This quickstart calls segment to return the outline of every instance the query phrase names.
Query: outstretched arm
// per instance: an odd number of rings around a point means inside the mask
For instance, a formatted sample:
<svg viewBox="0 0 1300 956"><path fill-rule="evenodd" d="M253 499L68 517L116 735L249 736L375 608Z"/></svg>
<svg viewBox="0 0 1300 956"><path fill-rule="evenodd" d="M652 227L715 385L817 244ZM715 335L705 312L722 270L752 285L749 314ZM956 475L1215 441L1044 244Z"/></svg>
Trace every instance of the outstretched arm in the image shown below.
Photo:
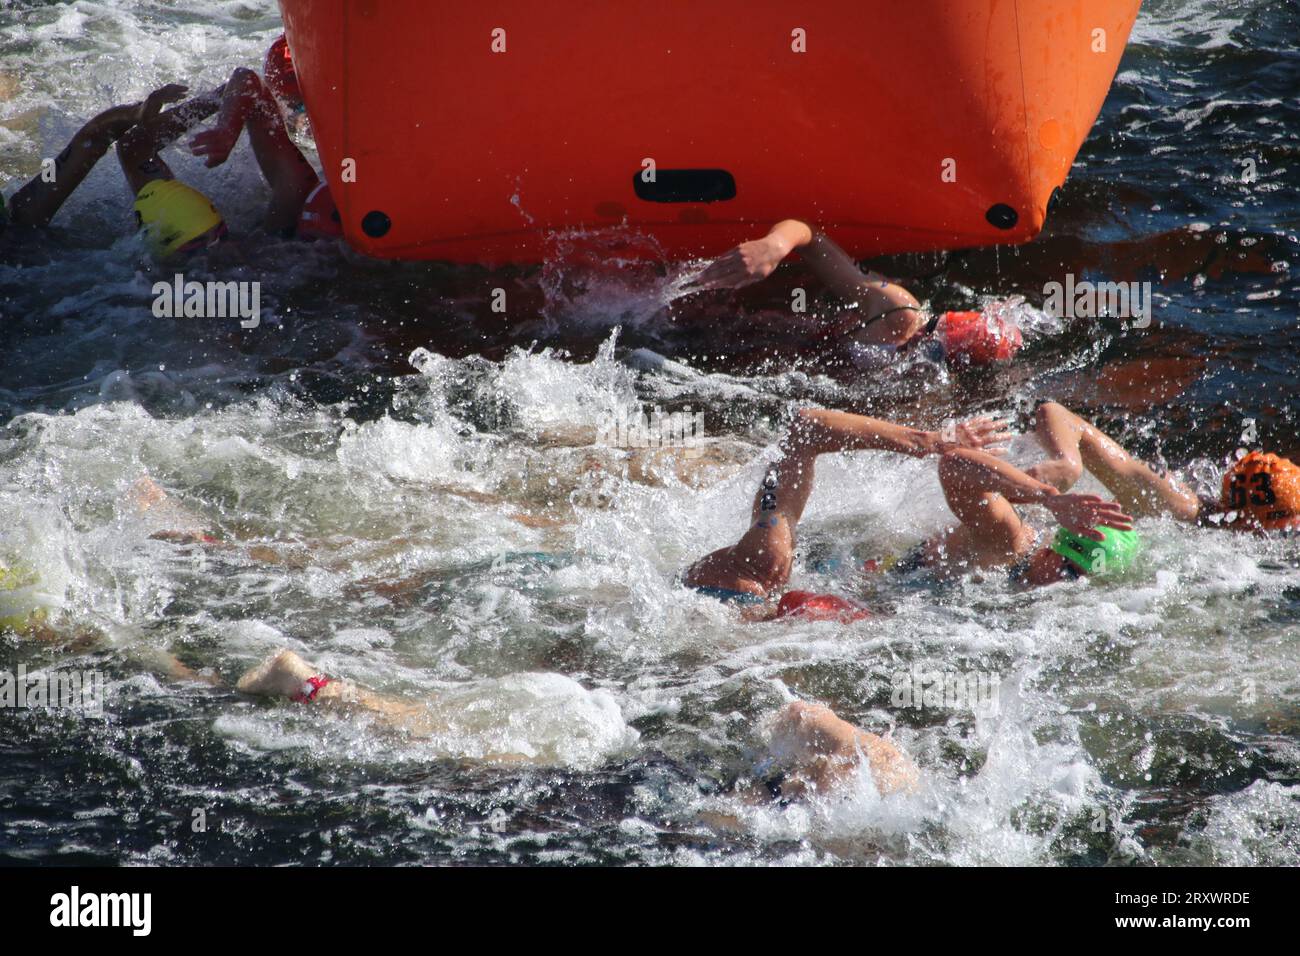
<svg viewBox="0 0 1300 956"><path fill-rule="evenodd" d="M785 220L776 224L765 237L743 243L716 259L702 273L686 285L691 291L704 291L729 288L738 288L755 283L769 276L786 256L796 249L806 247L814 241L814 232L810 226L798 220Z"/></svg>
<svg viewBox="0 0 1300 956"><path fill-rule="evenodd" d="M154 117L163 104L181 99L187 88L180 85L168 85L153 92L141 103L113 107L92 118L76 133L62 152L55 158L53 179L47 180L44 174L37 176L15 193L10 202L11 219L17 225L38 228L45 227L111 145L131 128Z"/></svg>
<svg viewBox="0 0 1300 956"><path fill-rule="evenodd" d="M806 454L864 450L884 450L916 457L941 454L954 448L974 448L997 453L1011 438L1005 422L986 417L975 417L957 424L947 433L918 429L852 413L815 409L803 409L799 413L783 444L785 450L797 449Z"/></svg>
<svg viewBox="0 0 1300 956"><path fill-rule="evenodd" d="M1005 423L984 417L970 419L957 425L950 434L923 430L851 413L818 409L801 409L781 444L781 458L771 465L756 495L752 511L755 529L764 527L766 522L781 518L788 519L792 532L801 517L812 490L815 461L821 454L867 450L881 450L917 457L942 454L956 448L999 450L1009 438Z"/></svg>

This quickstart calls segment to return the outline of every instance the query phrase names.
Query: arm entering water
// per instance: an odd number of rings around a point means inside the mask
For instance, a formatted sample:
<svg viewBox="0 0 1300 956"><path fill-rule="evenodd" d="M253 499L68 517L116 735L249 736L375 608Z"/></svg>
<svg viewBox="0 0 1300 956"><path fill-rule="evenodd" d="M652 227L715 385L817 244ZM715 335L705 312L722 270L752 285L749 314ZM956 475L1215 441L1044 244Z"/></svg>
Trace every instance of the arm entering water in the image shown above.
<svg viewBox="0 0 1300 956"><path fill-rule="evenodd" d="M689 292L743 287L767 278L791 252L798 251L809 268L833 295L846 302L855 303L865 325L883 318L883 327L879 330L885 340L904 341L915 332L921 316L919 301L903 287L876 273L863 273L851 256L822 231L799 220L789 219L776 223L764 238L744 242L715 260L685 286Z"/></svg>

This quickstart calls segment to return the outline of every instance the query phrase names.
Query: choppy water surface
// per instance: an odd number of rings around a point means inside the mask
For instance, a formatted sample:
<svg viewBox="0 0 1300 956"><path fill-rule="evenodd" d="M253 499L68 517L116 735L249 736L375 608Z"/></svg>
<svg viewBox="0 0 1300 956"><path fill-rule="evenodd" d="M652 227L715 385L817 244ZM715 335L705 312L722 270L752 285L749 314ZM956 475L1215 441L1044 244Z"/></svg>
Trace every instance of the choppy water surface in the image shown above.
<svg viewBox="0 0 1300 956"><path fill-rule="evenodd" d="M936 424L957 410L1020 414L1035 397L1057 397L1212 490L1249 417L1265 445L1297 456L1298 64L1295 3L1147 2L1110 99L1060 198L1049 235L1034 247L889 263L938 308L1016 297L1032 343L1013 370L959 378L926 361L863 376L840 356L797 351L781 279L742 296L668 300L685 266L611 268L601 241L558 236L552 263L537 273L374 263L326 247L248 239L246 260L219 273L263 282L263 327L248 334L231 322L155 319L149 310L156 274L129 233L127 190L106 161L61 214L54 241L1 264L0 551L33 569L68 627L101 635L54 648L0 636L0 668L92 668L108 675L103 717L37 710L0 712L0 860L149 863L1300 863L1300 570L1295 546L1144 521L1151 560L1127 581L1014 593L1004 581L876 582L866 596L891 613L859 624L742 624L733 612L673 584L683 564L739 535L757 479L791 410L809 402ZM94 111L172 79L214 85L236 64L257 62L280 28L272 2L83 2L6 7L0 65L0 180L7 194ZM881 799L864 778L828 800L784 808L746 803L728 785L751 768L777 707L795 697L821 701L863 727L893 733L925 771L921 793ZM932 463L861 454L826 461L802 533L807 557L897 551L941 525L946 515ZM436 695L450 729L430 740L405 738L368 723L155 676L164 650L229 682L278 646L290 646L331 672L401 696ZM1034 308L1033 292L1064 263L1090 275L1154 280L1155 326L1140 333L1102 322L1058 323ZM707 441L696 459L628 455L595 441L614 413L634 403L704 412ZM914 666L998 677L998 713L891 707L891 681ZM237 226L255 223L265 194L246 145L215 174L177 155L177 173L206 186ZM132 507L130 486L147 473L193 518ZM187 520L229 546L183 545L151 536ZM805 562L791 586L852 589ZM645 347L691 366L647 371L628 356ZM494 316L484 293L507 287L511 312ZM529 755L527 764L479 759L502 751ZM1258 180L1242 183L1243 159L1256 161ZM207 812L207 832L192 832L193 810Z"/></svg>

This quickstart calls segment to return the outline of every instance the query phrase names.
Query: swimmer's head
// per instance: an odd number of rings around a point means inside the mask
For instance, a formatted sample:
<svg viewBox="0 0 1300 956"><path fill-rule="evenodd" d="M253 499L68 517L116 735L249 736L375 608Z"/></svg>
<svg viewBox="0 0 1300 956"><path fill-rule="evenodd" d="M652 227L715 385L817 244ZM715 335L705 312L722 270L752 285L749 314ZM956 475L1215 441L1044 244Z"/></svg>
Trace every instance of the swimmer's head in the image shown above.
<svg viewBox="0 0 1300 956"><path fill-rule="evenodd" d="M335 239L343 235L340 213L333 200L328 185L322 182L310 193L304 203L297 228L298 237L306 239Z"/></svg>
<svg viewBox="0 0 1300 956"><path fill-rule="evenodd" d="M1000 316L973 311L943 313L937 324L936 333L942 341L946 360L952 364L987 365L1011 360L1023 346L1021 330L1013 323Z"/></svg>
<svg viewBox="0 0 1300 956"><path fill-rule="evenodd" d="M873 616L872 612L865 606L840 596L831 594L820 594L798 590L785 592L778 604L776 617L799 617L816 621L836 621L844 623L867 619Z"/></svg>
<svg viewBox="0 0 1300 956"><path fill-rule="evenodd" d="M303 98L293 62L292 55L285 36L281 35L267 51L264 66L264 81L274 96L291 110L297 112L304 108Z"/></svg>
<svg viewBox="0 0 1300 956"><path fill-rule="evenodd" d="M1272 454L1253 451L1236 462L1223 477L1221 507L1234 518L1229 526L1256 531L1283 531L1300 529L1300 468L1288 459Z"/></svg>
<svg viewBox="0 0 1300 956"><path fill-rule="evenodd" d="M154 255L160 260L202 249L221 241L228 234L224 221L209 199L201 193L175 180L153 180L140 189L134 207L138 223Z"/></svg>
<svg viewBox="0 0 1300 956"><path fill-rule="evenodd" d="M1121 530L1099 525L1093 529L1104 537L1100 541L1089 538L1062 527L1057 532L1049 549L1066 560L1063 569L1068 576L1119 574L1134 566L1140 550L1140 538L1135 530Z"/></svg>

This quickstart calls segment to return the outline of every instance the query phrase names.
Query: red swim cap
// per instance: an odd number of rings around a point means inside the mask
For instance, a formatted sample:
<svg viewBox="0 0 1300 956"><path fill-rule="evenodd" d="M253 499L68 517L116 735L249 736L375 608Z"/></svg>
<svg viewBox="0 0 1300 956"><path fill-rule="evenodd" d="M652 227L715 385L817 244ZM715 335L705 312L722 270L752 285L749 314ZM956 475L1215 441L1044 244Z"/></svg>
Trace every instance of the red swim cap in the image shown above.
<svg viewBox="0 0 1300 956"><path fill-rule="evenodd" d="M332 198L328 184L322 181L312 191L304 202L297 228L298 237L304 239L333 239L342 236L341 216Z"/></svg>
<svg viewBox="0 0 1300 956"><path fill-rule="evenodd" d="M836 595L815 593L806 591L789 591L782 596L777 609L777 617L798 616L809 620L824 621L838 621L844 623L866 619L875 615L865 606Z"/></svg>
<svg viewBox="0 0 1300 956"><path fill-rule="evenodd" d="M301 103L303 99L286 36L281 35L267 51L264 67L264 78L267 86L278 99L291 104Z"/></svg>
<svg viewBox="0 0 1300 956"><path fill-rule="evenodd" d="M939 333L943 342L947 361L951 363L959 362L974 365L986 365L1012 359L1023 345L1021 330L1013 323L998 315L986 315L982 312L966 311L962 312L945 312L940 323Z"/></svg>

